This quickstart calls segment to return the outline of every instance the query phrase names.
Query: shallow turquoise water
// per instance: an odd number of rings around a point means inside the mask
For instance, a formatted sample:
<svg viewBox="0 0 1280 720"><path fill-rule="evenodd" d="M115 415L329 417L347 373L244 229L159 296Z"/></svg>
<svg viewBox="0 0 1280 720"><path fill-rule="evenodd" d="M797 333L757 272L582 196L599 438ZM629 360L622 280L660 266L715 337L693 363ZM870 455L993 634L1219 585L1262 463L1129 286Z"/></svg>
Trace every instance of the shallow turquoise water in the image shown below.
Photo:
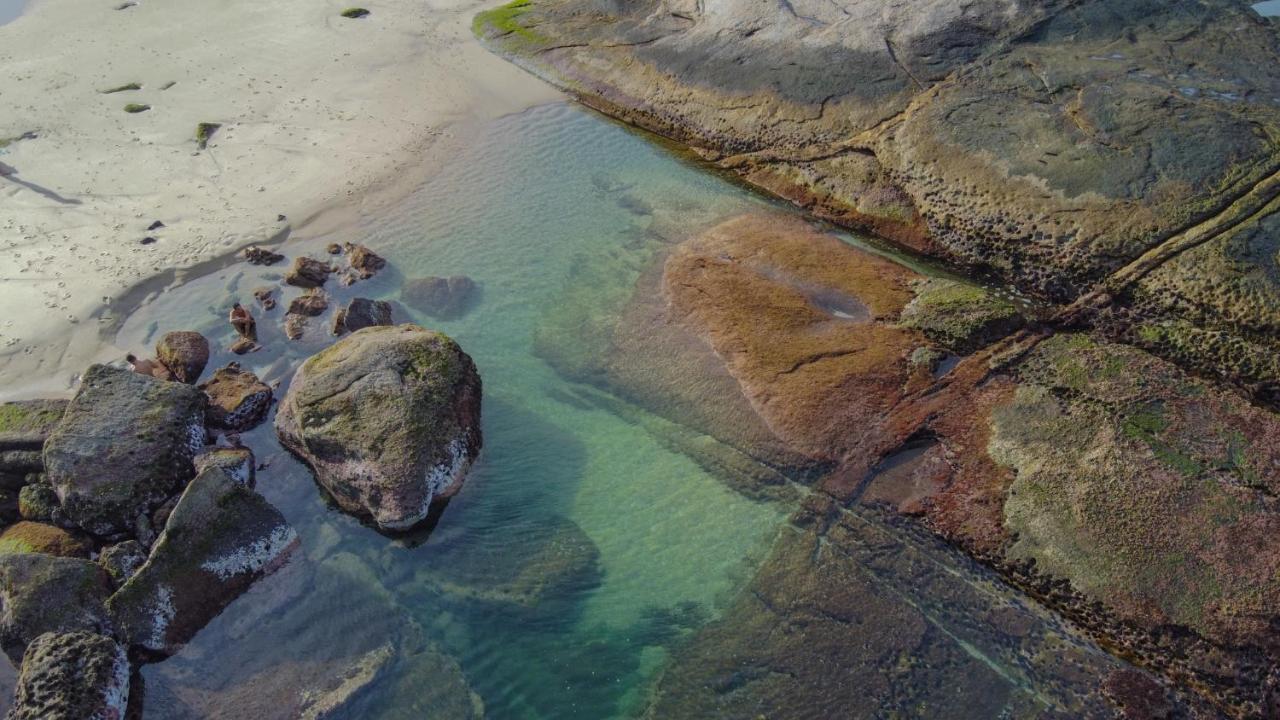
<svg viewBox="0 0 1280 720"><path fill-rule="evenodd" d="M175 657L144 670L146 718L297 717L300 692L313 700L343 677L374 677L335 718L454 718L464 679L488 718L528 719L634 717L642 713L672 649L721 616L764 561L794 505L751 500L731 490L734 478L712 475L676 448L682 440L707 440L595 388L572 383L542 359L593 352L603 316L616 309L663 247L729 215L765 207L790 212L655 145L647 138L570 105L556 103L496 122L437 176L385 216L364 218L355 237L318 237L286 244L285 254L322 256L326 243L357 239L388 259L389 269L349 289L329 288L339 300L357 295L395 300L404 277L466 274L482 286L480 301L461 320L437 321L397 306L397 317L448 332L474 357L483 378L485 450L463 489L427 533L392 541L327 506L307 470L278 446L267 424L244 437L268 468L259 473L258 488L299 530L303 549L284 570L258 583ZM985 700L1014 717L1032 717L1096 686L1096 669L1115 662L972 563L915 530L907 532L868 509L855 508L855 554L880 599L912 609L937 637L989 670L998 692L936 716L979 717ZM237 264L171 290L143 305L125 321L116 341L122 348L143 349L167 329L196 329L222 348L232 341L224 309L260 285L277 285L281 269ZM275 313L258 314L263 350L240 359L266 380L286 381L301 359L333 341L318 325L302 342L286 342L277 325L292 288ZM951 687L961 680L922 661L911 682ZM1089 670L1058 661L1064 647ZM223 350L211 365L234 359Z"/></svg>

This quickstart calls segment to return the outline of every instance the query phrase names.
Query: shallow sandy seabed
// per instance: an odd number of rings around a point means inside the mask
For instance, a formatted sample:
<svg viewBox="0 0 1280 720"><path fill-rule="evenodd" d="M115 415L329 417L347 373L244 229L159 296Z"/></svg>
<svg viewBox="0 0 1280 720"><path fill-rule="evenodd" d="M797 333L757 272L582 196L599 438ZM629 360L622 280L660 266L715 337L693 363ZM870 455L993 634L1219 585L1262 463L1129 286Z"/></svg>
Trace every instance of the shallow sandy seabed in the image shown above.
<svg viewBox="0 0 1280 720"><path fill-rule="evenodd" d="M0 399L65 392L88 361L122 353L102 341L100 329L136 301L181 279L183 271L228 255L244 245L346 230L359 214L377 212L423 182L446 154L464 144L479 122L558 97L554 91L479 47L470 34L471 17L490 2L378 0L364 19L343 19L344 2L302 0L198 2L187 0L159 2L36 0L20 18L0 29L0 276ZM197 124L221 124L204 151L197 149ZM125 112L128 104L151 106L144 112ZM135 83L141 89L104 92Z"/></svg>

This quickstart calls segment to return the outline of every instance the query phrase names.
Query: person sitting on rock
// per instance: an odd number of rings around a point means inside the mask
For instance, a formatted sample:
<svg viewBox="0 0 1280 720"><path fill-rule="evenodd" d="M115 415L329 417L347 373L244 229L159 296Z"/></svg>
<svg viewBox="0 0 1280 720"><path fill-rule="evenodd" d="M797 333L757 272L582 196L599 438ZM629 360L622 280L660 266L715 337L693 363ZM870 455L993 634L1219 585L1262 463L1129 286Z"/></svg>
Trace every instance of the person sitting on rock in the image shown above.
<svg viewBox="0 0 1280 720"><path fill-rule="evenodd" d="M229 319L238 334L243 338L250 341L256 341L256 322L252 315L244 308L239 303L235 303L230 312Z"/></svg>

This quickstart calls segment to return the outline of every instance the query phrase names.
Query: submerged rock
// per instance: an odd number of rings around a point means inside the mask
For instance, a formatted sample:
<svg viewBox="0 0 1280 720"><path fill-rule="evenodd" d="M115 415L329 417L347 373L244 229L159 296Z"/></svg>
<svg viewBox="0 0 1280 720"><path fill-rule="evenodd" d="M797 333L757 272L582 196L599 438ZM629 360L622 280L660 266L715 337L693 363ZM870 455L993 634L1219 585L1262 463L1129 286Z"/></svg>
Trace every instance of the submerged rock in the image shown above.
<svg viewBox="0 0 1280 720"><path fill-rule="evenodd" d="M332 334L339 335L367 327L380 326L388 326L392 324L392 308L389 302L358 298L354 298L345 307L338 310L333 319Z"/></svg>
<svg viewBox="0 0 1280 720"><path fill-rule="evenodd" d="M231 363L213 373L210 379L198 385L207 398L206 419L210 428L240 432L254 428L264 417L271 404L273 393L270 387L260 381L254 373L240 369L239 363Z"/></svg>
<svg viewBox="0 0 1280 720"><path fill-rule="evenodd" d="M275 426L280 442L311 466L318 481L345 511L373 519L381 530L404 531L425 519L432 502L456 494L481 447L480 409L482 384L471 359L451 338L408 324L392 327L371 327L357 331L307 360L298 370L276 416Z"/></svg>
<svg viewBox="0 0 1280 720"><path fill-rule="evenodd" d="M333 270L331 266L326 263L307 257L296 257L290 269L285 273L284 283L303 288L316 288L324 285L329 275Z"/></svg>
<svg viewBox="0 0 1280 720"><path fill-rule="evenodd" d="M253 490L237 482L217 468L206 469L190 483L172 511L145 564L106 603L120 633L130 645L158 657L172 655L260 577L277 569L299 544L296 533L275 508Z"/></svg>
<svg viewBox="0 0 1280 720"><path fill-rule="evenodd" d="M83 559L58 557L40 553L9 553L0 555L0 646L16 666L20 662L29 642L47 632L62 633L80 630L111 635L111 625L104 605L108 592L108 576L97 564Z"/></svg>
<svg viewBox="0 0 1280 720"><path fill-rule="evenodd" d="M209 360L210 351L208 342L201 334L189 331L177 331L166 333L156 344L156 357L170 372L177 381L193 385L203 372Z"/></svg>
<svg viewBox="0 0 1280 720"><path fill-rule="evenodd" d="M265 311L269 311L275 308L277 304L275 296L276 289L271 287L265 287L254 288L253 295L255 299Z"/></svg>
<svg viewBox="0 0 1280 720"><path fill-rule="evenodd" d="M129 697L131 669L124 648L111 638L90 632L45 633L31 641L23 658L13 705L6 716L6 720L124 720Z"/></svg>
<svg viewBox="0 0 1280 720"><path fill-rule="evenodd" d="M284 331L287 338L291 340L299 340L304 334L308 325L308 321L305 315L290 313L286 313L284 321Z"/></svg>
<svg viewBox="0 0 1280 720"><path fill-rule="evenodd" d="M400 297L405 304L414 309L433 317L446 320L461 317L470 309L478 288L475 282L466 276L453 276L449 277L431 277L407 279L402 285Z"/></svg>
<svg viewBox="0 0 1280 720"><path fill-rule="evenodd" d="M81 386L46 444L44 455L48 478L70 520L94 535L108 535L131 530L136 520L179 489L193 475L192 457L204 444L205 399L200 390L184 384L161 381L123 369L94 364L85 372Z"/></svg>

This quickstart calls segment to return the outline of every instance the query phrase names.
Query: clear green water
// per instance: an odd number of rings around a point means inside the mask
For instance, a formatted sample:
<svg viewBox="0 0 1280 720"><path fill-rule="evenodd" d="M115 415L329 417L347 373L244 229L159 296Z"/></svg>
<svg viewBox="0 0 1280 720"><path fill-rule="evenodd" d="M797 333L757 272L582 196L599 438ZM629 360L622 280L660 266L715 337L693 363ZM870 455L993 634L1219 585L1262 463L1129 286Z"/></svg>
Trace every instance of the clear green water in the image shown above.
<svg viewBox="0 0 1280 720"><path fill-rule="evenodd" d="M482 285L481 301L462 319L442 323L397 306L398 317L448 332L474 357L484 380L485 451L461 493L448 505L432 532L392 542L326 505L306 469L280 449L267 424L244 437L268 468L259 473L258 488L299 529L303 550L284 570L258 583L174 658L145 669L146 718L296 717L299 690L328 687L362 661L378 657L376 678L334 718L454 718L469 707L461 676L490 718L526 719L635 717L642 712L672 650L722 614L764 561L794 505L753 501L729 489L733 479L711 476L659 431L693 434L559 374L541 358L594 352L603 317L616 308L663 246L723 217L772 204L667 152L639 135L569 105L550 105L496 122L435 178L387 216L365 218L356 237L322 237L288 244L285 253L319 256L330 241L360 240L388 259L389 270L334 295L395 299L404 277L466 274ZM1069 646L1092 664L1111 662L1001 583L931 540L920 541L857 509L868 581L994 673L1014 702L1042 708L1093 682L1089 672L1073 678L1046 648ZM232 341L224 309L260 285L276 285L279 270L238 264L164 293L130 315L117 337L121 348L146 349L161 331L197 329L223 348ZM323 331L291 344L279 332L280 309L258 317L265 350L240 359L266 380L286 380L301 359L332 341ZM936 673L924 663L918 680L950 686L963 679ZM1015 636L989 626L997 612L1020 628ZM213 364L233 359L222 351Z"/></svg>

